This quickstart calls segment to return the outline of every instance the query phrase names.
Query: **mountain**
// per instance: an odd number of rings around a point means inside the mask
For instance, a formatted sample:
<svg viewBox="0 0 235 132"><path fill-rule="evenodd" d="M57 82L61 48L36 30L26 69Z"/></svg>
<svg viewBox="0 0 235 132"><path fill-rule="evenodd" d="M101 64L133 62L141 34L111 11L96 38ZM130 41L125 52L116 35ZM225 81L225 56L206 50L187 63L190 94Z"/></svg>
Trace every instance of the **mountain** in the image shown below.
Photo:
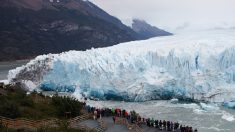
<svg viewBox="0 0 235 132"><path fill-rule="evenodd" d="M0 3L0 53L0 61L31 58L40 54L55 53L71 50L86 50L86 49L109 46L124 42L142 39L140 35L125 25L118 19L110 15L89 1L79 0L1 0Z"/></svg>
<svg viewBox="0 0 235 132"><path fill-rule="evenodd" d="M135 19L133 19L132 28L132 29L145 39L146 39L159 36L166 36L173 35L173 34L158 28L154 26L152 26L143 20Z"/></svg>

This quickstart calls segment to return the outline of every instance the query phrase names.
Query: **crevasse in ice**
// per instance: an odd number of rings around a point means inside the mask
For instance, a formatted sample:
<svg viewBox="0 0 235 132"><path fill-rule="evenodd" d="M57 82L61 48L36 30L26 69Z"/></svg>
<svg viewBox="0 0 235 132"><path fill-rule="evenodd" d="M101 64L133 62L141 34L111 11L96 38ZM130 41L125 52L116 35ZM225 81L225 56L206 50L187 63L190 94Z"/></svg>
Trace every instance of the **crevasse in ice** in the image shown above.
<svg viewBox="0 0 235 132"><path fill-rule="evenodd" d="M9 82L21 82L24 86L30 90L36 89L57 91L62 92L69 92L79 94L88 97L93 97L101 99L109 99L135 101L141 101L157 99L169 99L174 98L203 100L215 102L222 102L235 100L235 31L227 30L229 31L213 31L201 32L190 34L181 34L172 36L155 38L149 40L129 42L110 47L93 49L85 51L71 51L58 54L52 54L39 56L26 65L10 71L8 76Z"/></svg>

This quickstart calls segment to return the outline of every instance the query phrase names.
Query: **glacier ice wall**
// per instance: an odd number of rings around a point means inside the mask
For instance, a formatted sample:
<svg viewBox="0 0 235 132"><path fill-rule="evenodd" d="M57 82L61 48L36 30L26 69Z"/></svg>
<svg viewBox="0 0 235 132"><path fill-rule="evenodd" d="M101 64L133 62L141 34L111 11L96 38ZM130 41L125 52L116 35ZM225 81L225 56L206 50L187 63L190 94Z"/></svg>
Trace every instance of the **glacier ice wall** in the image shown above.
<svg viewBox="0 0 235 132"><path fill-rule="evenodd" d="M40 56L30 62L26 65L10 71L8 77L9 81L13 83L19 82L24 85L27 89L32 90L36 89L53 91L77 93L87 97L93 97L101 99L109 99L135 101L141 101L157 99L168 99L172 98L206 100L206 101L221 102L235 100L235 31L211 31L209 32L202 32L191 35L182 34L173 36L154 38L149 40L124 43L115 46L104 48L93 49L85 51L71 51L58 54L52 54Z"/></svg>

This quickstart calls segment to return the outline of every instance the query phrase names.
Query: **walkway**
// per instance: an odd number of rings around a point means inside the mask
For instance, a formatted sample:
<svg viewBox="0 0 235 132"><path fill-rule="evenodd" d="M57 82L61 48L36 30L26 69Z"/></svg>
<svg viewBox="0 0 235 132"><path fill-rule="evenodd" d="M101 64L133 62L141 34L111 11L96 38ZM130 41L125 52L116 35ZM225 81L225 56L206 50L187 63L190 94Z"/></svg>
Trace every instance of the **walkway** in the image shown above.
<svg viewBox="0 0 235 132"><path fill-rule="evenodd" d="M80 125L84 125L88 126L89 124L89 127L93 129L94 128L98 126L99 125L98 122L91 119L87 120L86 120L79 123Z"/></svg>
<svg viewBox="0 0 235 132"><path fill-rule="evenodd" d="M104 132L131 132L125 125L115 124L113 122L112 117L103 117L102 119L107 127L106 131ZM77 122L79 123L73 125L73 128L79 128L83 127L88 128L91 130L96 128L100 126L99 125L98 121L90 119L86 120L85 120L81 122Z"/></svg>
<svg viewBox="0 0 235 132"><path fill-rule="evenodd" d="M127 127L123 125L115 124L113 122L112 117L104 117L103 119L107 126L107 128L106 132L130 132L130 131Z"/></svg>
<svg viewBox="0 0 235 132"><path fill-rule="evenodd" d="M90 119L86 120L83 121L77 123L79 124L75 124L74 123L73 128L81 128L81 126L85 126L91 129L93 129L99 126L98 122L94 120Z"/></svg>

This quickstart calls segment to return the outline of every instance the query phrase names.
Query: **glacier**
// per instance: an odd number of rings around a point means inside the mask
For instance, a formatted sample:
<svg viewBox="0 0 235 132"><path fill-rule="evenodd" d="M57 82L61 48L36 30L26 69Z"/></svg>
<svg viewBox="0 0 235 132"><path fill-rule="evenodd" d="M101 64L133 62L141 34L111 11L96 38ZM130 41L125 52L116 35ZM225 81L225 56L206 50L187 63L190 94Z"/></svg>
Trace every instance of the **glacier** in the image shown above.
<svg viewBox="0 0 235 132"><path fill-rule="evenodd" d="M227 102L235 100L235 30L215 30L183 34L178 34L173 36L159 37L147 40L122 43L114 46L103 48L92 49L84 51L71 51L55 54L41 55L32 60L27 64L9 71L8 77L8 81L12 83L20 83L26 89L30 91L38 90L45 91L52 91L73 93L79 97L97 98L101 100L114 100L137 101L143 101L161 99L189 99L201 101L218 102Z"/></svg>

